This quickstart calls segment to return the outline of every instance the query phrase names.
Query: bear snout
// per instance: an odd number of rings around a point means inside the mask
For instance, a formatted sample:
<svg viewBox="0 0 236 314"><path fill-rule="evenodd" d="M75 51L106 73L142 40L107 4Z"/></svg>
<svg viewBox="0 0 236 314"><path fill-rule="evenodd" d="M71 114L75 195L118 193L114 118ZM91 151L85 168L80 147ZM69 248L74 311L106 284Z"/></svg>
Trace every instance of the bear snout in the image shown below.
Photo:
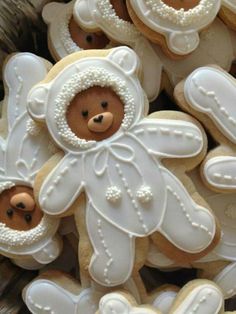
<svg viewBox="0 0 236 314"><path fill-rule="evenodd" d="M111 126L113 122L114 117L112 113L110 112L105 112L92 117L88 122L88 129L93 132L97 133L101 133L107 131Z"/></svg>

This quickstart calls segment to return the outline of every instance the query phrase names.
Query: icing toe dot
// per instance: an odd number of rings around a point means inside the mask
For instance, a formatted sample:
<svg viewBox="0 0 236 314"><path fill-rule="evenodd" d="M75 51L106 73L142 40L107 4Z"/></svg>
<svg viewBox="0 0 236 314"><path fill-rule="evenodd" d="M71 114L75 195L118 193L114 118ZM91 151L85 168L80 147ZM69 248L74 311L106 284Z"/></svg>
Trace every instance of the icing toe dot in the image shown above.
<svg viewBox="0 0 236 314"><path fill-rule="evenodd" d="M119 188L115 186L112 186L108 188L106 192L106 198L109 202L114 203L118 202L121 198L122 197L122 193L120 189Z"/></svg>
<svg viewBox="0 0 236 314"><path fill-rule="evenodd" d="M137 199L142 203L146 203L151 201L153 197L153 196L152 192L151 187L147 186L143 186L137 191L136 195Z"/></svg>

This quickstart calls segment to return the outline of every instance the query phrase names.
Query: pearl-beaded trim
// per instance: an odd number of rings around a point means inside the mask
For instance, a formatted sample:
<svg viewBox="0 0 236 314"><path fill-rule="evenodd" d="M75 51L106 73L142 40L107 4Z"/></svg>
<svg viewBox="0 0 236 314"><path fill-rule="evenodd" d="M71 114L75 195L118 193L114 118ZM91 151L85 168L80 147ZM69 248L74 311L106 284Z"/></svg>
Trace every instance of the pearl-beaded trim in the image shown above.
<svg viewBox="0 0 236 314"><path fill-rule="evenodd" d="M56 107L55 112L55 119L58 129L58 133L64 141L75 147L85 149L95 145L96 141L87 141L83 139L78 138L72 131L69 126L66 119L66 115L67 109L70 104L72 100L77 94L94 86L109 87L113 89L115 93L119 96L124 105L125 115L121 127L127 130L131 125L134 119L135 115L135 105L134 99L126 86L126 82L115 76L106 70L101 68L88 68L88 70L74 74L63 86L60 92L55 100Z"/></svg>
<svg viewBox="0 0 236 314"><path fill-rule="evenodd" d="M44 215L39 224L34 228L30 230L26 231L21 231L12 229L8 227L3 223L0 223L0 245L6 245L10 248L17 247L22 247L34 244L44 238L46 239L47 235L50 235L57 225L58 224L57 220L46 215Z"/></svg>
<svg viewBox="0 0 236 314"><path fill-rule="evenodd" d="M71 35L69 31L69 26L70 20L72 16L72 9L70 12L66 14L66 15L60 23L59 29L60 39L66 51L70 54L81 50L81 48L72 40Z"/></svg>
<svg viewBox="0 0 236 314"><path fill-rule="evenodd" d="M0 182L0 194L4 191L10 189L15 186L15 183L14 183L10 181L6 181L4 182Z"/></svg>
<svg viewBox="0 0 236 314"><path fill-rule="evenodd" d="M133 24L127 21L121 19L116 13L112 5L109 0L97 0L97 6L101 15L101 17L105 22L109 24L109 28L113 30L115 29L120 34L124 34L132 39L134 39L138 36L139 38L140 34L139 32Z"/></svg>
<svg viewBox="0 0 236 314"><path fill-rule="evenodd" d="M188 26L198 22L204 18L206 16L210 15L212 9L215 4L215 0L201 0L199 4L195 7L187 11L183 9L177 10L172 7L171 7L166 4L161 0L143 0L148 8L157 16L162 19L168 20L172 23L182 26Z"/></svg>

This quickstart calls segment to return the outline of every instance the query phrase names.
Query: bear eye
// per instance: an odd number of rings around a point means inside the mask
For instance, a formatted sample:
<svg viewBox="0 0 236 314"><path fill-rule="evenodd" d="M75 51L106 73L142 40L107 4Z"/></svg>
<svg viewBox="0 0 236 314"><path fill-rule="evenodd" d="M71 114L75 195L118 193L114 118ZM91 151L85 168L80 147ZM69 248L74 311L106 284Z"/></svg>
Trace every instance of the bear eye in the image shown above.
<svg viewBox="0 0 236 314"><path fill-rule="evenodd" d="M32 219L32 218L31 214L28 213L24 215L25 221L28 223L30 223Z"/></svg>
<svg viewBox="0 0 236 314"><path fill-rule="evenodd" d="M103 108L107 108L108 104L108 102L107 101L103 101L102 100L101 105Z"/></svg>
<svg viewBox="0 0 236 314"><path fill-rule="evenodd" d="M91 43L93 40L93 36L91 35L87 35L86 37L86 41L89 43Z"/></svg>
<svg viewBox="0 0 236 314"><path fill-rule="evenodd" d="M6 213L8 217L12 217L13 215L13 210L14 209L11 208L7 209Z"/></svg>
<svg viewBox="0 0 236 314"><path fill-rule="evenodd" d="M87 117L88 115L88 110L83 110L81 113L83 117Z"/></svg>

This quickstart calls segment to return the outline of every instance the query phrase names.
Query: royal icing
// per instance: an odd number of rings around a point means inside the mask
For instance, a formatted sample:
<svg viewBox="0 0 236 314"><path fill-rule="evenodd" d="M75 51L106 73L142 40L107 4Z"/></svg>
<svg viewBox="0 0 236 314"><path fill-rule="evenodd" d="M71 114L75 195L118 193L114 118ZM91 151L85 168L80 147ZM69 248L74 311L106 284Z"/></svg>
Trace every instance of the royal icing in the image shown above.
<svg viewBox="0 0 236 314"><path fill-rule="evenodd" d="M170 172L161 165L161 158L177 158L192 157L198 154L202 150L203 142L201 131L193 124L185 121L144 119L145 103L142 90L135 73L139 65L135 53L127 47L120 47L110 51L106 58L84 58L69 65L54 79L47 84L40 84L31 90L28 100L29 111L35 119L45 120L48 128L54 140L65 152L65 156L57 166L44 181L39 194L39 202L43 210L50 215L56 215L65 212L84 190L87 195L86 222L89 235L94 251L89 268L90 273L94 280L101 284L110 286L121 284L129 278L132 270L134 258L134 241L136 236L141 237L149 235L155 231L159 231L178 248L190 253L200 252L210 245L215 235L215 221L213 216L208 210L195 204L180 181ZM60 117L58 121L58 107L68 102L69 93L75 95L78 88L77 77L86 77L85 85L90 88L93 84L106 87L106 81L100 73L112 78L111 82L120 82L109 86L120 95L116 90L125 84L122 97L125 110L125 114L119 130L110 137L100 141L87 141L80 138L75 134L70 135L70 130L65 123L65 110L63 115L60 108ZM173 219L183 228L172 228ZM93 74L89 80L88 72ZM59 105L58 94L62 100ZM177 149L175 145L177 140L179 144ZM192 236L186 237L186 232ZM116 244L122 242L122 247ZM95 193L99 188L100 194ZM65 94L64 100L62 90Z"/></svg>
<svg viewBox="0 0 236 314"><path fill-rule="evenodd" d="M232 77L226 73L218 69L209 67L203 67L194 71L186 80L184 88L184 94L187 101L192 108L208 115L213 121L221 132L230 140L234 143L236 143L236 118L235 114L234 101L236 93L235 83Z"/></svg>
<svg viewBox="0 0 236 314"><path fill-rule="evenodd" d="M86 29L92 30L101 29L110 38L114 41L128 46L135 50L139 57L142 63L143 79L142 81L144 89L150 101L155 100L159 93L161 84L162 65L158 57L150 43L145 39L131 22L123 20L118 16L113 7L110 0L76 0L74 7L74 17L80 25Z"/></svg>
<svg viewBox="0 0 236 314"><path fill-rule="evenodd" d="M224 300L222 294L222 292L216 286L209 284L202 284L197 287L190 292L187 296L182 303L173 310L173 314L203 313L215 314L219 313L223 306L223 302Z"/></svg>
<svg viewBox="0 0 236 314"><path fill-rule="evenodd" d="M226 7L232 11L234 13L236 13L236 1L234 0L223 0L222 3L222 5Z"/></svg>
<svg viewBox="0 0 236 314"><path fill-rule="evenodd" d="M11 208L7 209L1 206L1 216L6 209L10 221L17 213L13 211L23 211L22 219L25 219L29 226L35 211L35 202L32 195L27 192L32 190L34 179L38 171L42 166L51 156L48 147L49 142L47 133L45 128L36 126L35 122L30 118L26 111L26 98L29 91L32 87L46 76L49 66L41 58L29 53L23 53L12 56L5 67L4 76L5 85L9 92L8 98L6 100L8 128L8 135L6 140L1 139L0 144L1 155L0 184L1 195L6 195L11 190L19 187L24 193L15 194L9 201ZM53 260L59 255L61 248L61 240L54 238L59 225L59 219L50 218L45 213L35 226L20 230L16 228L10 227L5 223L0 222L0 248L1 254L14 258L22 259L32 257L32 264L45 264ZM36 258L40 255L40 263ZM45 258L41 258L43 254Z"/></svg>
<svg viewBox="0 0 236 314"><path fill-rule="evenodd" d="M83 50L72 38L69 27L69 24L73 16L73 11L74 1L72 1L67 4L57 3L56 2L50 3L44 7L42 14L44 20L48 25L48 35L50 43L51 44L55 55L56 55L56 59L61 59L70 54L78 51ZM107 49L111 44L110 43L106 45Z"/></svg>
<svg viewBox="0 0 236 314"><path fill-rule="evenodd" d="M214 282L221 288L224 293L224 298L227 299L235 296L236 292L236 284L235 280L236 272L236 264L235 262L230 264L226 267L214 278Z"/></svg>
<svg viewBox="0 0 236 314"><path fill-rule="evenodd" d="M204 177L206 178L210 185L223 190L231 189L235 189L236 187L236 173L234 173L234 172L236 168L236 157L224 156L220 156L209 159L205 164L204 167Z"/></svg>
<svg viewBox="0 0 236 314"><path fill-rule="evenodd" d="M234 51L233 44L235 40L234 38L231 38L231 34L227 27L221 20L217 18L207 29L203 30L200 34L200 41L199 45L196 50L182 60L178 60L178 62L169 58L162 52L161 48L157 45L153 45L153 46L161 61L163 65L164 70L167 74L172 86L176 86L180 81L189 75L197 68L211 64L217 64L228 72L229 72L231 66L233 61L236 57L236 52ZM219 46L219 42L223 44Z"/></svg>
<svg viewBox="0 0 236 314"><path fill-rule="evenodd" d="M153 302L152 305L163 314L169 314L174 301L175 301L177 294L177 292L169 290L169 291L160 292Z"/></svg>
<svg viewBox="0 0 236 314"><path fill-rule="evenodd" d="M59 314L68 313L73 314L80 313L93 314L97 311L99 302L104 293L98 290L92 288L88 288L83 290L77 295L73 294L66 289L58 285L52 281L44 279L38 279L30 284L23 295L24 301L31 313L35 314L39 314L43 312L50 314L56 313Z"/></svg>
<svg viewBox="0 0 236 314"><path fill-rule="evenodd" d="M141 20L151 29L165 36L168 47L174 54L185 55L195 50L199 44L199 36L198 31L201 30L210 24L215 18L220 8L221 1L217 0L202 0L193 8L185 11L184 9L177 10L166 4L161 0L140 0L142 1L129 0L132 8L140 20Z"/></svg>
<svg viewBox="0 0 236 314"><path fill-rule="evenodd" d="M110 314L114 313L131 314L157 314L157 312L149 307L143 306L137 307L139 306L134 306L129 302L127 298L122 295L122 294L114 292L106 295L101 298L99 305L99 309L98 314Z"/></svg>

